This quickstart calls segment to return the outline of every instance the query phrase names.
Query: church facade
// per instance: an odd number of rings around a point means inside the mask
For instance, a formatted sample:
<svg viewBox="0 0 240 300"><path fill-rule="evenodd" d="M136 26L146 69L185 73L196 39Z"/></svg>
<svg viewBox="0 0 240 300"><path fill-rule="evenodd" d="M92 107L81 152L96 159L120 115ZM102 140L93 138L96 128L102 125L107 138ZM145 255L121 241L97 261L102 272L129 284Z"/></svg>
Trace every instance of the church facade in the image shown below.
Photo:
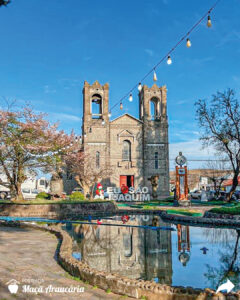
<svg viewBox="0 0 240 300"><path fill-rule="evenodd" d="M108 187L120 187L123 185L136 188L141 187L148 187L150 192L152 188L149 178L154 175L159 175L157 192L158 198L164 197L169 195L169 157L168 134L167 101L167 93L166 86L159 87L155 84L151 87L144 85L139 93L139 118L135 118L129 114L125 114L110 121L109 102L109 84L102 85L97 81L91 85L85 80L83 90L83 107L82 130L82 145L84 153L91 156L91 162L97 168L111 167L112 173L108 178L104 178L102 182L104 189Z"/></svg>

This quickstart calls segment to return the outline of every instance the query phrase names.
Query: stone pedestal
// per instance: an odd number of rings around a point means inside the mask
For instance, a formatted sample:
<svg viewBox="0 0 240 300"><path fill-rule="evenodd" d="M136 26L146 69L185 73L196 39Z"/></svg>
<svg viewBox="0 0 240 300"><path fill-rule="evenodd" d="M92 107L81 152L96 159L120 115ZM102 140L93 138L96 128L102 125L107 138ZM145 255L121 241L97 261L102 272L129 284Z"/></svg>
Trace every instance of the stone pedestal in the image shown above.
<svg viewBox="0 0 240 300"><path fill-rule="evenodd" d="M51 195L61 197L63 192L63 180L61 179L51 179L50 183L50 187Z"/></svg>
<svg viewBox="0 0 240 300"><path fill-rule="evenodd" d="M191 206L191 201L189 200L179 200L178 202L179 206L186 207L187 207Z"/></svg>

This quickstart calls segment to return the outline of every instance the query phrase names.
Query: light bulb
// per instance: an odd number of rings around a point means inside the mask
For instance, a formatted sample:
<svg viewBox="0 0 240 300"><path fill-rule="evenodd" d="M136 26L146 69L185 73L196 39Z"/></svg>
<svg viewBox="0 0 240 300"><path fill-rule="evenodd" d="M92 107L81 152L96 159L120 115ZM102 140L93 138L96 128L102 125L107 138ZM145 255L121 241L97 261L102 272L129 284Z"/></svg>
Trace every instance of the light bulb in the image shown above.
<svg viewBox="0 0 240 300"><path fill-rule="evenodd" d="M157 79L157 75L155 71L155 69L153 75L153 79L156 83Z"/></svg>
<svg viewBox="0 0 240 300"><path fill-rule="evenodd" d="M105 120L103 118L102 120L102 125L104 125L105 124Z"/></svg>
<svg viewBox="0 0 240 300"><path fill-rule="evenodd" d="M172 64L172 60L170 55L168 55L167 63L168 65Z"/></svg>
<svg viewBox="0 0 240 300"><path fill-rule="evenodd" d="M84 137L88 136L87 135L84 131Z"/></svg>
<svg viewBox="0 0 240 300"><path fill-rule="evenodd" d="M108 116L110 119L111 115L111 111L109 111Z"/></svg>
<svg viewBox="0 0 240 300"><path fill-rule="evenodd" d="M189 38L187 38L186 46L189 48L191 47L191 42Z"/></svg>
<svg viewBox="0 0 240 300"><path fill-rule="evenodd" d="M141 81L138 86L138 91L141 92L142 88Z"/></svg>
<svg viewBox="0 0 240 300"><path fill-rule="evenodd" d="M129 96L129 101L132 102L133 101L133 97L131 92Z"/></svg>
<svg viewBox="0 0 240 300"><path fill-rule="evenodd" d="M212 25L210 15L208 15L207 27L210 28Z"/></svg>
<svg viewBox="0 0 240 300"><path fill-rule="evenodd" d="M121 101L120 106L121 111L123 109L123 105Z"/></svg>

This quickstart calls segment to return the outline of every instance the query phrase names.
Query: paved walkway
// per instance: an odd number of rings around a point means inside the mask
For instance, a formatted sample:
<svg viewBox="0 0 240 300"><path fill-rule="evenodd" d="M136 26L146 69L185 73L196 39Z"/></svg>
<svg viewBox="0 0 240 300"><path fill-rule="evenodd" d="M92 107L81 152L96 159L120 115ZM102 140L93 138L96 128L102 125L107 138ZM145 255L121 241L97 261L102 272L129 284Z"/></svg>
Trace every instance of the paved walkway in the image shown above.
<svg viewBox="0 0 240 300"><path fill-rule="evenodd" d="M83 283L83 282L72 279L57 263L55 259L55 253L58 241L55 236L49 233L33 229L8 227L0 227L0 300L13 299L29 300L48 299L60 300L82 299L86 300L111 299L131 299L129 298L111 293L108 294L102 290ZM57 287L84 287L84 293L42 293L41 290L37 293L26 293L22 292L23 285L29 285L33 287L43 286L43 291L50 285ZM10 279L15 279L20 283L17 294L10 294L6 284Z"/></svg>

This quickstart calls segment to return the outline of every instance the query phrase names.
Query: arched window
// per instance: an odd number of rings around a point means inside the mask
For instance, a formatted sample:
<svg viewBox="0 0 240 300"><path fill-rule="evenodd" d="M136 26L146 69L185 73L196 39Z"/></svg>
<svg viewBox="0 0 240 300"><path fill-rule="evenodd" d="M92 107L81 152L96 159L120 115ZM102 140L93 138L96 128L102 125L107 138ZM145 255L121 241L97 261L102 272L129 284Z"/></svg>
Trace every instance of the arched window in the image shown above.
<svg viewBox="0 0 240 300"><path fill-rule="evenodd" d="M92 97L91 106L92 118L95 119L100 119L102 115L102 99L100 95L96 94L95 93Z"/></svg>
<svg viewBox="0 0 240 300"><path fill-rule="evenodd" d="M128 140L124 140L123 143L122 158L123 161L131 161L131 144Z"/></svg>
<svg viewBox="0 0 240 300"><path fill-rule="evenodd" d="M158 169L159 165L158 156L158 152L155 152L154 160L155 164L155 169Z"/></svg>
<svg viewBox="0 0 240 300"><path fill-rule="evenodd" d="M160 116L161 112L160 102L158 98L154 97L150 100L150 116L151 120L155 120L156 119Z"/></svg>
<svg viewBox="0 0 240 300"><path fill-rule="evenodd" d="M96 153L96 168L100 168L100 153L98 150Z"/></svg>

